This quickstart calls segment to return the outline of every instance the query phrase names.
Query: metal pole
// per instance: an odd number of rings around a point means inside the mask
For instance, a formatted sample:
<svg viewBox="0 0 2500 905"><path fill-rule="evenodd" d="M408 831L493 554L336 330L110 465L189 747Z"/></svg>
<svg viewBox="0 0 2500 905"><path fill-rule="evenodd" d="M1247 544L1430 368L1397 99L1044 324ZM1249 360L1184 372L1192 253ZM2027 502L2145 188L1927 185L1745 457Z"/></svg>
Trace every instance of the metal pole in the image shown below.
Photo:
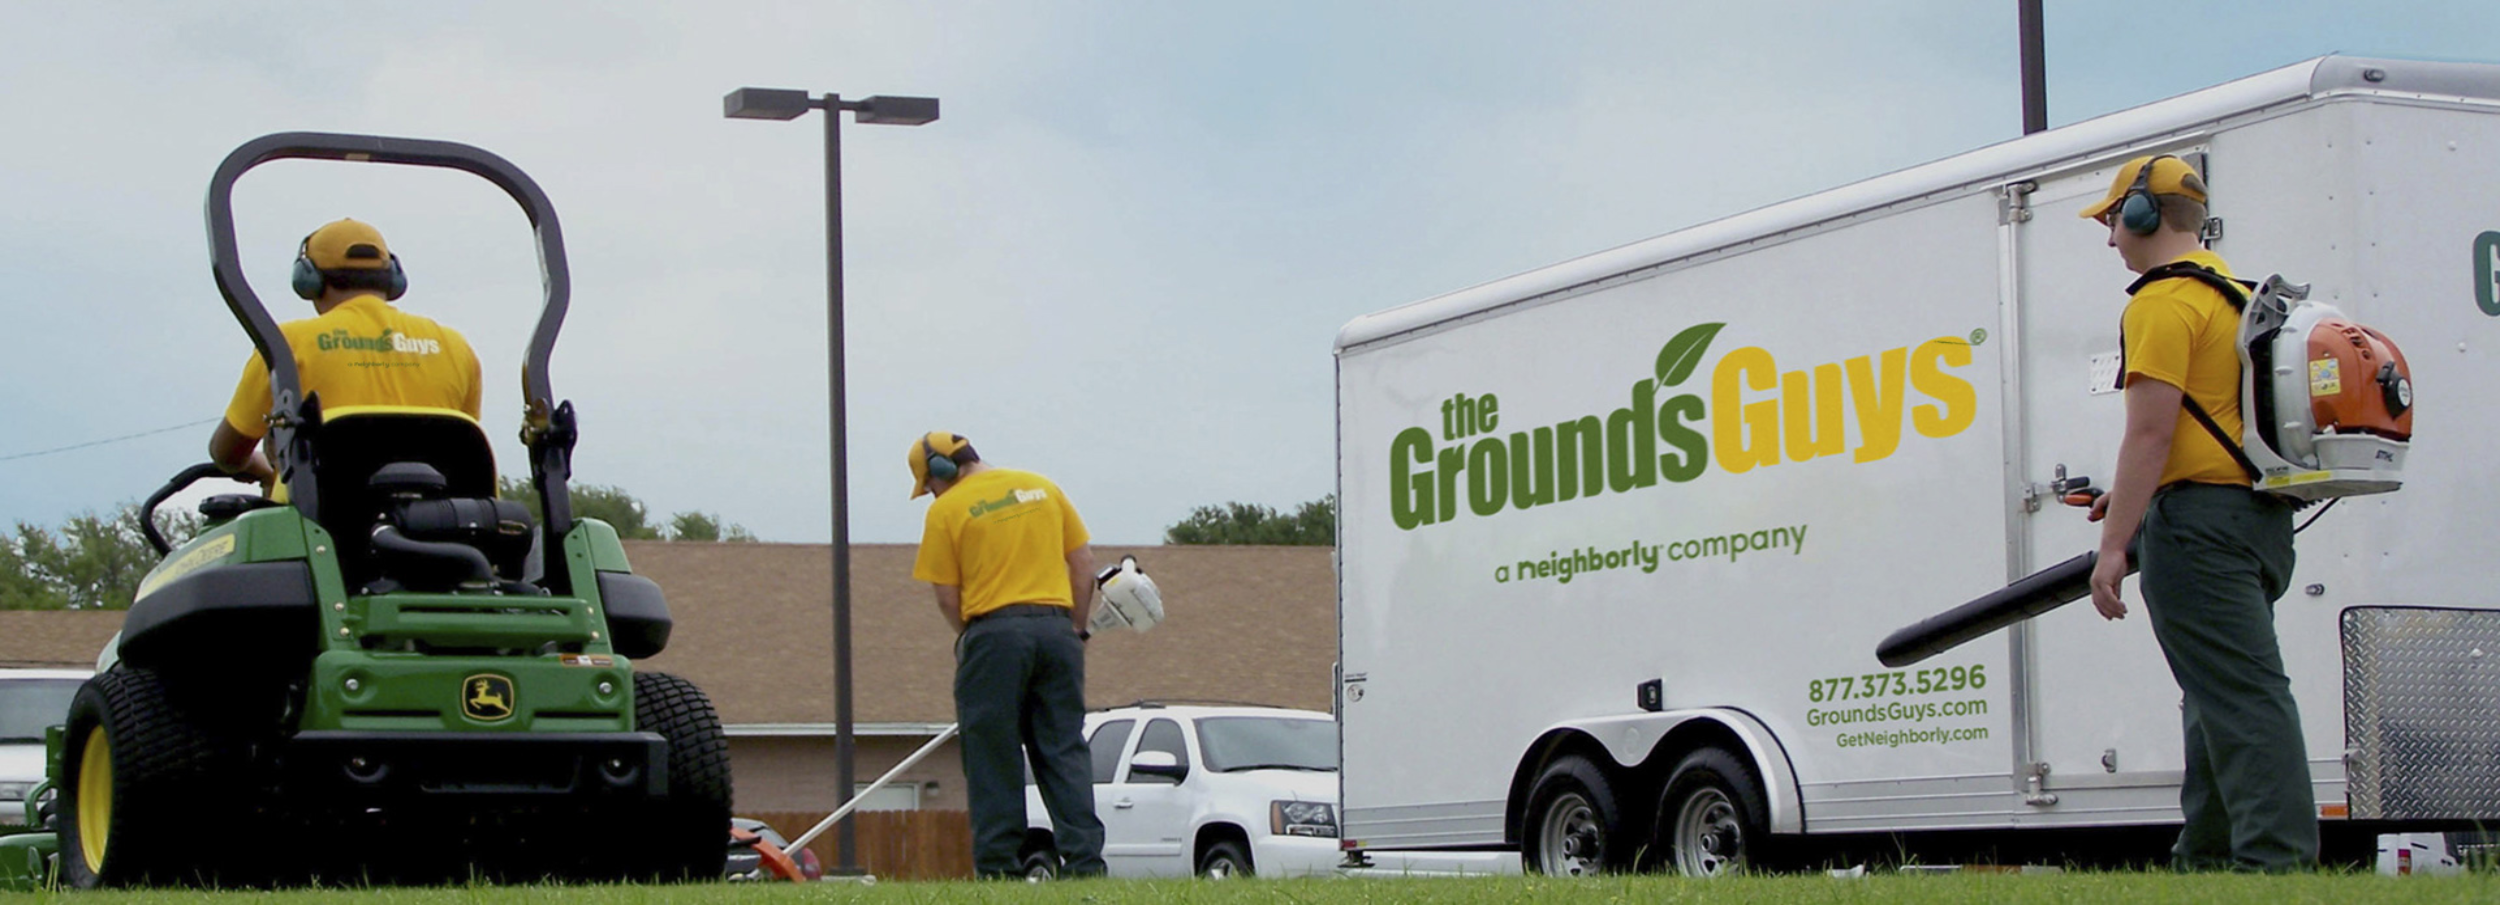
<svg viewBox="0 0 2500 905"><path fill-rule="evenodd" d="M949 726L864 789L862 793L872 793L880 789L958 734L961 724L950 724ZM784 847L785 850L797 850L806 846L837 821L846 821L859 802L854 800L845 804Z"/></svg>
<svg viewBox="0 0 2500 905"><path fill-rule="evenodd" d="M839 131L843 106L838 93L824 95L825 144L828 238L828 361L832 523L832 566L837 745L836 749L837 799L844 810L851 805L855 781L855 745L851 651L851 593L847 506L846 405L844 311L844 286L841 159ZM845 813L837 846L837 870L846 874L858 872L854 823Z"/></svg>
<svg viewBox="0 0 2500 905"><path fill-rule="evenodd" d="M2042 0L2019 0L2018 25L2020 30L2021 84L2023 111L2023 133L2027 135L2047 129Z"/></svg>

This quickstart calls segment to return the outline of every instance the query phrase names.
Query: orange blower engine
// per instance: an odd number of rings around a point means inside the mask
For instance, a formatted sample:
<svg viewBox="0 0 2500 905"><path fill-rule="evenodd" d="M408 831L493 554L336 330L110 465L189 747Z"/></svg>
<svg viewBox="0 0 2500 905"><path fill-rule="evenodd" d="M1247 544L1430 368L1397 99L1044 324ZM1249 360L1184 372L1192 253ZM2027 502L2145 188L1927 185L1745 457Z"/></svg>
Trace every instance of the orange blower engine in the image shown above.
<svg viewBox="0 0 2500 905"><path fill-rule="evenodd" d="M772 876L795 882L805 882L806 878L798 864L790 855L770 841L751 831L734 826L729 829L732 845L751 847L757 852L762 868Z"/></svg>
<svg viewBox="0 0 2500 905"><path fill-rule="evenodd" d="M2350 320L2332 306L2307 300L2307 286L2290 284L2277 275L2260 285L2244 310L2241 334L2243 448L2256 472L2255 489L2307 501L2398 490L2413 428L2414 395L2411 373L2402 351L2382 332Z"/></svg>

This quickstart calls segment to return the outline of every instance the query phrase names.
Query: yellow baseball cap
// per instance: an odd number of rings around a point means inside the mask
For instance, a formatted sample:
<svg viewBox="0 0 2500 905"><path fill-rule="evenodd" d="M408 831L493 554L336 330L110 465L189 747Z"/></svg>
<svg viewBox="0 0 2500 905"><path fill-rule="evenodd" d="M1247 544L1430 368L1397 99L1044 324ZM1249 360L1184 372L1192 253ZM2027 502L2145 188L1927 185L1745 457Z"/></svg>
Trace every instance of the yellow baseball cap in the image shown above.
<svg viewBox="0 0 2500 905"><path fill-rule="evenodd" d="M341 219L320 227L306 238L304 252L315 268L322 270L357 269L380 269L389 267L391 253L383 238L373 226L353 219Z"/></svg>
<svg viewBox="0 0 2500 905"><path fill-rule="evenodd" d="M942 457L951 460L954 455L971 444L963 436L944 431L935 431L913 440L907 453L907 462L913 477L913 485L911 499L928 494L929 460L933 457Z"/></svg>
<svg viewBox="0 0 2500 905"><path fill-rule="evenodd" d="M2149 164L2152 168L2145 187L2151 194L2184 196L2200 203L2207 203L2207 197L2201 186L2201 179L2195 187L2185 181L2196 174L2184 160L2168 155L2149 155L2131 159L2119 168L2104 199L2083 209L2079 215L2086 219L2097 219L2107 215L2121 203L2134 186L2140 172Z"/></svg>

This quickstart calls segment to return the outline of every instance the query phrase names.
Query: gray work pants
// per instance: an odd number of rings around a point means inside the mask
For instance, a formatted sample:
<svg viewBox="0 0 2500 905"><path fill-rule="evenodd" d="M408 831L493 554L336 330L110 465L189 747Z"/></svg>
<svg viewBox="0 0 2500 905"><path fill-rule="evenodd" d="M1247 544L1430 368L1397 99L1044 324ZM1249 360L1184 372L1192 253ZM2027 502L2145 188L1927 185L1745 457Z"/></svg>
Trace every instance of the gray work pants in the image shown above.
<svg viewBox="0 0 2500 905"><path fill-rule="evenodd" d="M2185 772L2181 794L2185 825L2173 850L2174 864L2183 869L2292 870L2315 864L2318 846L2317 812L2299 719L2275 632L2274 603L2286 589L2295 563L2291 508L2281 500L2239 487L2183 483L2158 492L2145 519L2140 554L2142 590L2153 631L2183 693Z"/></svg>
<svg viewBox="0 0 2500 905"><path fill-rule="evenodd" d="M1083 736L1083 643L1077 636L1066 606L1016 605L975 620L960 639L954 692L961 733L976 870L982 876L1017 875L1028 821L1023 779L1026 759L1052 818L1056 845L1066 876L1101 875L1104 829L1095 812L1089 750Z"/></svg>

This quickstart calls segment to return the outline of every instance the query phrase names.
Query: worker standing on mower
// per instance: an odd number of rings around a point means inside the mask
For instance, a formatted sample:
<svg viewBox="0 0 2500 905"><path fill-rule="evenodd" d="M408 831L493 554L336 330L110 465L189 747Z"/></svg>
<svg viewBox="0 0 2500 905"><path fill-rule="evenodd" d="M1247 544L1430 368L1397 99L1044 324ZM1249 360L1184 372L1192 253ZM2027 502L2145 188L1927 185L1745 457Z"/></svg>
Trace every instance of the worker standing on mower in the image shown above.
<svg viewBox="0 0 2500 905"><path fill-rule="evenodd" d="M2122 316L2121 341L2126 424L2111 490L2094 502L2090 517L2103 523L2098 562L2090 580L2094 605L2106 619L2122 619L2127 609L2119 595L2129 543L2139 532L2140 583L2154 634L2184 694L2185 771L2181 795L2185 825L2173 849L2174 864L2183 869L2293 870L2315 863L2319 841L2315 805L2300 724L2275 632L2273 604L2287 588L2295 562L2290 504L2255 490L2224 439L2241 437L2239 327L2241 299L2226 298L2215 286L2166 273L2187 265L2229 276L2228 266L2202 243L2208 196L2200 178L2183 159L2165 155L2135 158L2119 169L2106 197L2081 212L2109 227L2109 242L2138 279Z"/></svg>
<svg viewBox="0 0 2500 905"><path fill-rule="evenodd" d="M1090 876L1103 874L1103 825L1095 814L1089 749L1082 735L1084 647L1094 588L1089 536L1076 510L1054 483L1035 473L988 466L963 436L937 431L914 440L907 454L915 498L933 493L913 576L934 586L938 610L958 635L955 692L977 873L984 877L1019 877L1027 822L1020 751L1024 753L1052 819L1063 876Z"/></svg>
<svg viewBox="0 0 2500 905"><path fill-rule="evenodd" d="M302 240L293 267L292 289L315 306L317 316L280 325L295 360L302 393L318 397L326 411L355 406L409 406L459 411L475 421L481 414L480 364L464 337L426 317L401 312L388 303L403 296L408 282L398 260L372 225L345 218L322 226ZM266 432L272 401L268 364L257 352L248 360L231 402L208 444L211 460L231 473L247 473L270 485L275 473L266 454L256 447Z"/></svg>

